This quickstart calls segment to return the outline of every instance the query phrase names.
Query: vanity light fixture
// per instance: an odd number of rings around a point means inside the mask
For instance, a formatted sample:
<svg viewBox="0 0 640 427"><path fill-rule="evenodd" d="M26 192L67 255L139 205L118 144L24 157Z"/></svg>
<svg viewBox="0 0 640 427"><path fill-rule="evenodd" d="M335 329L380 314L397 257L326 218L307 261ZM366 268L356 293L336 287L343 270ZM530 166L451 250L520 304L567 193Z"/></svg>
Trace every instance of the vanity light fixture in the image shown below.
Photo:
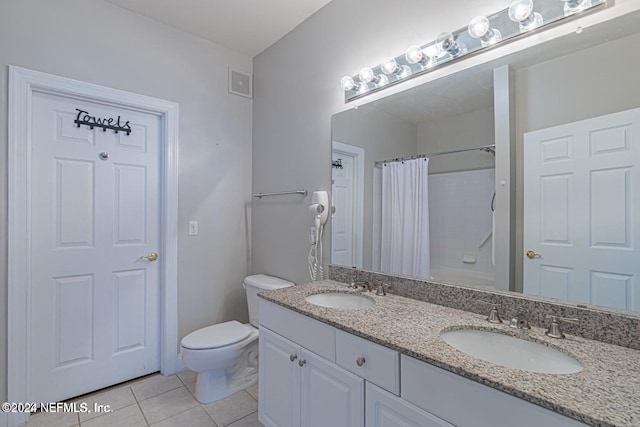
<svg viewBox="0 0 640 427"><path fill-rule="evenodd" d="M482 47L486 47L494 44L502 40L502 36L499 30L492 28L489 19L485 16L477 16L471 20L468 26L468 32L471 37L481 40Z"/></svg>
<svg viewBox="0 0 640 427"><path fill-rule="evenodd" d="M468 26L453 32L445 32L440 34L435 41L422 45L412 45L401 56L384 58L380 64L372 67L365 67L356 75L343 77L340 82L345 94L346 103L383 88L420 75L476 52L561 20L571 19L579 13L605 4L607 0L513 0L508 8L488 16L477 16L470 21Z"/></svg>
<svg viewBox="0 0 640 427"><path fill-rule="evenodd" d="M414 45L409 47L405 53L405 57L406 61L410 64L420 64L424 68L428 68L434 65L434 61L430 56L426 55L420 46Z"/></svg>
<svg viewBox="0 0 640 427"><path fill-rule="evenodd" d="M585 10L592 7L592 0L561 0L565 3L564 5L564 9L565 17Z"/></svg>
<svg viewBox="0 0 640 427"><path fill-rule="evenodd" d="M438 52L441 55L449 54L452 59L463 54L467 52L466 46L457 42L455 37L452 33L448 32L444 32L439 34L436 40L435 45Z"/></svg>
<svg viewBox="0 0 640 427"><path fill-rule="evenodd" d="M391 57L386 57L383 61L380 67L382 71L386 74L395 74L399 80L407 77L411 74L411 70L408 65L399 66L396 60Z"/></svg>
<svg viewBox="0 0 640 427"><path fill-rule="evenodd" d="M514 22L519 23L520 32L525 32L543 25L544 21L542 16L539 12L534 12L534 7L533 0L514 0L511 4L508 10L509 18Z"/></svg>
<svg viewBox="0 0 640 427"><path fill-rule="evenodd" d="M343 90L348 91L355 89L357 90L358 86L361 86L358 84L356 84L355 80L350 76L345 76L341 79L340 84Z"/></svg>

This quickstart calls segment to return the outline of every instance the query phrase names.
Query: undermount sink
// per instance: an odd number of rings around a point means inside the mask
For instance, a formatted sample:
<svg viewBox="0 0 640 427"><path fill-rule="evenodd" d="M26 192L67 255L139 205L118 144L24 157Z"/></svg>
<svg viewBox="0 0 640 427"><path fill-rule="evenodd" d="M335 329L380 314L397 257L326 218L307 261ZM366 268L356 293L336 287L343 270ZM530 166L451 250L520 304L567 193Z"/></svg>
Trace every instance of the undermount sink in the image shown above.
<svg viewBox="0 0 640 427"><path fill-rule="evenodd" d="M375 300L369 297L357 294L334 292L328 293L319 293L310 295L305 297L306 301L312 304L328 308L347 309L362 309L371 307L375 304Z"/></svg>
<svg viewBox="0 0 640 427"><path fill-rule="evenodd" d="M488 331L469 329L447 331L441 334L441 338L449 345L473 357L499 365L524 371L549 374L566 374L580 372L583 368L581 363L565 353L549 346L499 333Z"/></svg>

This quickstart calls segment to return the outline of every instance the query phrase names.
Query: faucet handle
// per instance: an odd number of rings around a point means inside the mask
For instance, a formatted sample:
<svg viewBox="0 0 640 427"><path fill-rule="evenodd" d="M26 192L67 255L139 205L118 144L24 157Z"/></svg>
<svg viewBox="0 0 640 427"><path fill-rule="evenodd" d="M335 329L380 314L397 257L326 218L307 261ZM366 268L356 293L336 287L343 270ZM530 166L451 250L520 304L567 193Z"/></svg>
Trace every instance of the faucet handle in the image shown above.
<svg viewBox="0 0 640 427"><path fill-rule="evenodd" d="M381 283L377 286L376 295L381 296L387 295L386 294L386 289L390 288L390 286L389 284Z"/></svg>
<svg viewBox="0 0 640 427"><path fill-rule="evenodd" d="M548 337L557 338L561 339L566 337L565 336L560 326L560 322L565 322L575 324L579 324L579 319L575 318L570 318L552 315L547 315L546 318L551 319L551 321L547 330L545 333Z"/></svg>
<svg viewBox="0 0 640 427"><path fill-rule="evenodd" d="M486 319L488 322L493 323L502 323L502 319L498 311L499 305L500 304L491 303L486 301L480 300L476 301L482 304L491 306L491 309Z"/></svg>

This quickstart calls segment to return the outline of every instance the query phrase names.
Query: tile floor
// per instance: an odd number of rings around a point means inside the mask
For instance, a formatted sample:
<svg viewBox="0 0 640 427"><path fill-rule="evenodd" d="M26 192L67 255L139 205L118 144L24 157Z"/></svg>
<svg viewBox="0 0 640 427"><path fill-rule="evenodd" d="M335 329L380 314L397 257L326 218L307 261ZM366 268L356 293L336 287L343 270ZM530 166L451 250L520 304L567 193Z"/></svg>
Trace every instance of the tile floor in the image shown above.
<svg viewBox="0 0 640 427"><path fill-rule="evenodd" d="M108 413L38 413L30 417L27 427L105 427L109 426L128 427L146 426L173 427L264 427L257 419L258 400L258 390L257 385L221 400L208 404L200 404L193 395L195 387L196 373L189 371L166 377L156 374L73 399L70 402L84 402L92 409L95 403L111 406L112 412Z"/></svg>

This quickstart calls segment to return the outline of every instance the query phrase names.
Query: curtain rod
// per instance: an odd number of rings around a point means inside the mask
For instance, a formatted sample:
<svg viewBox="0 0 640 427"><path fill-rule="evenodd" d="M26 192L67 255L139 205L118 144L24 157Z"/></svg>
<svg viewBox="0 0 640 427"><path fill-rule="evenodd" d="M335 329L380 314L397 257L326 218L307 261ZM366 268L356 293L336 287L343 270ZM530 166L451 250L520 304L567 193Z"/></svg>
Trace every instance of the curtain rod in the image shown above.
<svg viewBox="0 0 640 427"><path fill-rule="evenodd" d="M427 158L435 156L451 154L472 151L480 150L485 151L489 151L495 153L495 145L493 144L477 147L463 149L432 153L428 154L422 154L391 159L379 161L375 161L374 164L375 167L379 167L386 163L398 162L408 160L423 158Z"/></svg>

